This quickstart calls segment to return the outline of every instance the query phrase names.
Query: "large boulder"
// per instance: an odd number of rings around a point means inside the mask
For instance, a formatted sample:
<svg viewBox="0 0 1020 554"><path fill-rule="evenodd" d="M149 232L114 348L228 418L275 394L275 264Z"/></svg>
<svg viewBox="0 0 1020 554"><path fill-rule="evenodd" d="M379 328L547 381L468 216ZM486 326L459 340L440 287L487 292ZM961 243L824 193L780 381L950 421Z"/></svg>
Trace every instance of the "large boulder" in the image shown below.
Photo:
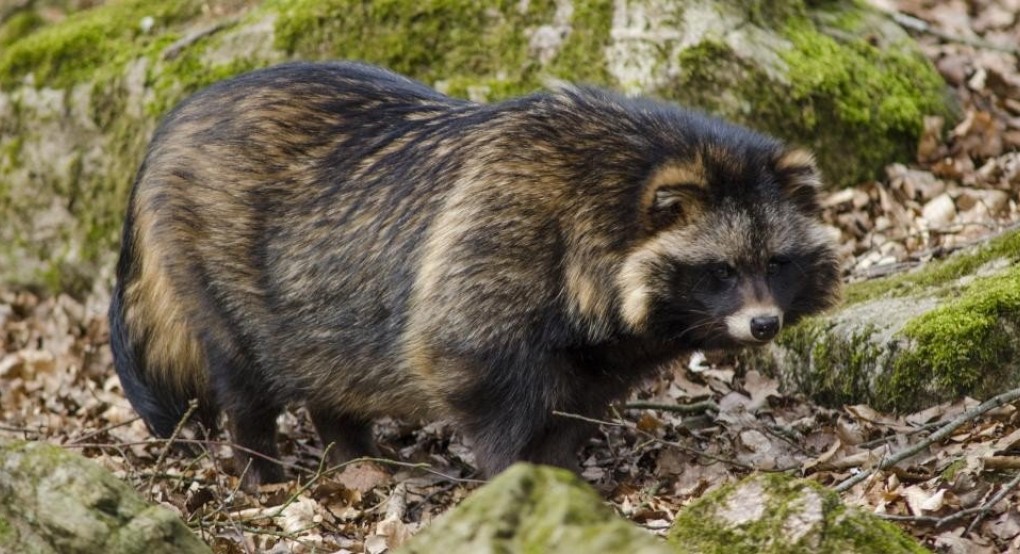
<svg viewBox="0 0 1020 554"><path fill-rule="evenodd" d="M456 95L492 101L538 89L549 78L592 83L679 100L815 148L831 183L844 184L871 177L887 162L911 158L924 115L950 112L942 82L908 37L887 19L858 2L790 0L744 3L728 0L504 1L495 4L444 0L364 2L348 0L274 0L237 12L247 2L122 0L74 14L59 23L45 25L29 11L35 3L0 12L0 221L0 280L42 284L76 293L108 279L131 179L158 118L184 96L219 79L288 59L350 58L379 63Z"/></svg>
<svg viewBox="0 0 1020 554"><path fill-rule="evenodd" d="M785 331L767 351L748 354L752 363L773 369L787 388L802 391L820 403L835 406L865 402L880 410L912 411L964 396L986 398L1020 385L1020 231L1015 230L980 246L923 266L911 272L850 285L846 291L846 303L835 312L806 320Z"/></svg>
<svg viewBox="0 0 1020 554"><path fill-rule="evenodd" d="M0 440L0 552L50 554L87 554L100 552L107 554L194 554L211 552L172 511L146 502L128 485L94 463L78 455L48 444Z"/></svg>

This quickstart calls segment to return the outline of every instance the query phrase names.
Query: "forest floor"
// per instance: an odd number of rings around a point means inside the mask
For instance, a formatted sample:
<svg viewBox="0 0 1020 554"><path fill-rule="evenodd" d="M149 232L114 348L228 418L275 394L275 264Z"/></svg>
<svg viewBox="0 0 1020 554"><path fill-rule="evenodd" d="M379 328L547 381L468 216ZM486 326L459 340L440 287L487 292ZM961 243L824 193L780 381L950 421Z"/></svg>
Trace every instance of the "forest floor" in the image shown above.
<svg viewBox="0 0 1020 554"><path fill-rule="evenodd" d="M863 405L826 409L779 390L776 381L752 368L735 366L727 356L696 356L673 365L624 405L616 407L583 453L584 476L624 516L656 533L664 533L679 509L706 492L756 471L790 471L833 487L882 459L917 445L921 451L841 492L843 501L891 519L930 548L946 553L1020 551L1020 414L1014 401L965 421L940 442L929 441L933 432L979 403L969 398L912 414L883 414ZM125 399L112 367L105 312L109 298L100 293L80 302L67 296L41 297L29 291L2 290L0 300L0 436L48 441L85 454L133 485L145 496L172 507L218 552L383 552L404 540L477 488L470 451L448 425L380 421L375 432L386 458L332 469L319 467L321 450L307 415L300 410L281 417L282 458L296 480L246 495L229 471L230 445L225 435L204 444L202 456L183 456L152 439ZM887 0L880 5L914 34L959 98L963 117L952 128L937 118L928 119L915 164L889 166L883 179L829 194L824 217L841 233L847 279L862 280L921 264L1018 225L1020 196L1020 0ZM649 406L686 405L683 413Z"/></svg>

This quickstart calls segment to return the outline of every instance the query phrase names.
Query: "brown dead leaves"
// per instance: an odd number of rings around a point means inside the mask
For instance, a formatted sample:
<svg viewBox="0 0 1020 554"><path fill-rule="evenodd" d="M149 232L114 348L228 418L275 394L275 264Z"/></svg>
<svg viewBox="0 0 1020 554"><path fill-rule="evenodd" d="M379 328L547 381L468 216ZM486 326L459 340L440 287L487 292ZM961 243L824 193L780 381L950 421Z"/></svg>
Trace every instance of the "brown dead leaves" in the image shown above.
<svg viewBox="0 0 1020 554"><path fill-rule="evenodd" d="M885 179L831 193L824 201L828 222L840 231L847 268L856 279L877 276L926 260L1020 222L1020 68L1016 62L1020 35L1017 0L916 0L874 1L882 10L918 19L928 31L914 33L959 100L962 118L950 129L941 117L926 117L915 164L888 166Z"/></svg>

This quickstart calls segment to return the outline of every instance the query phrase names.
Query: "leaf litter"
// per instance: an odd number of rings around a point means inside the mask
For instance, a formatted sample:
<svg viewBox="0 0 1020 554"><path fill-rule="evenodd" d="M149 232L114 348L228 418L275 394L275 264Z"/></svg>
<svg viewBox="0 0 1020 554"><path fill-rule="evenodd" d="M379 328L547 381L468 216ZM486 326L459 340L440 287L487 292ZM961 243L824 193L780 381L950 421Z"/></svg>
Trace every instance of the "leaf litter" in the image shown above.
<svg viewBox="0 0 1020 554"><path fill-rule="evenodd" d="M184 454L151 437L126 401L112 367L105 313L109 292L99 289L84 300L9 288L0 292L0 437L48 441L83 453L136 487L141 494L176 511L217 553L284 552L382 553L394 549L479 487L469 446L444 422L418 425L384 419L375 429L384 456L331 469L321 465L322 450L306 413L300 409L281 416L281 456L294 480L248 494L240 490L227 436L204 437L187 431L178 438L193 447L195 454ZM710 491L756 471L786 471L833 487L915 445L980 403L968 398L909 414L883 414L865 405L826 409L780 389L776 380L723 354L696 353L666 369L625 403L613 407L581 455L583 475L621 514L654 533L664 534L680 508ZM919 265L1018 225L1020 214L1020 68L1015 44L1020 44L1020 0L874 0L875 4L909 28L959 99L963 117L950 129L942 118L927 117L915 163L888 165L883 179L832 192L823 199L825 219L840 237L847 278L863 280ZM843 501L891 519L929 547L941 552L1000 552L1020 550L1020 415L1014 400L969 419L941 440L841 491Z"/></svg>

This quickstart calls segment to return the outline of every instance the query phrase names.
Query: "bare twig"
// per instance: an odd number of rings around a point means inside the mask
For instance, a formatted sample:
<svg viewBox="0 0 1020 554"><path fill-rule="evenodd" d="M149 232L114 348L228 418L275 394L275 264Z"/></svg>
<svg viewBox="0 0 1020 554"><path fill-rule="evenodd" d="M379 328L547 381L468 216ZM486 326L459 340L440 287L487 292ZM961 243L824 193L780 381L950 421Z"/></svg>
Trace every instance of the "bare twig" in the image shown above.
<svg viewBox="0 0 1020 554"><path fill-rule="evenodd" d="M720 411L718 406L712 399L688 404L673 404L638 401L629 402L623 405L623 409L649 409L680 413L685 414L700 413L708 411Z"/></svg>
<svg viewBox="0 0 1020 554"><path fill-rule="evenodd" d="M195 30L182 37L170 45L163 51L162 56L165 61L169 61L178 57L187 47L236 23L236 18L232 18L228 20L215 23L206 27Z"/></svg>
<svg viewBox="0 0 1020 554"><path fill-rule="evenodd" d="M895 432L873 440L862 443L857 445L859 448L870 449L884 444L898 437L910 436L933 429L936 429L942 425L942 422L929 422L911 430L900 433Z"/></svg>
<svg viewBox="0 0 1020 554"><path fill-rule="evenodd" d="M980 458L984 469L992 470L1015 469L1020 469L1020 456L992 456Z"/></svg>
<svg viewBox="0 0 1020 554"><path fill-rule="evenodd" d="M583 421L588 423L626 428L634 430L638 430L634 425L624 421L608 421L571 413L558 411L555 410L551 413L556 416Z"/></svg>
<svg viewBox="0 0 1020 554"><path fill-rule="evenodd" d="M72 440L66 444L71 445L88 440L117 428L129 425L140 419L140 417L135 417L119 423L109 425Z"/></svg>
<svg viewBox="0 0 1020 554"><path fill-rule="evenodd" d="M191 417L198 408L198 403L195 398L189 401L187 410L178 422L173 432L164 445L154 465L154 472L160 472L167 456L175 441L189 421ZM150 479L147 486L147 493L149 500L152 500L152 490L155 480L154 474Z"/></svg>
<svg viewBox="0 0 1020 554"><path fill-rule="evenodd" d="M900 12L887 11L886 14L899 25L909 30L931 35L948 42L963 44L977 48L998 51L1016 55L1020 55L1020 48L1010 45L994 43L980 38L969 37L951 34L935 27L922 19Z"/></svg>
<svg viewBox="0 0 1020 554"><path fill-rule="evenodd" d="M42 434L41 431L24 428L2 425L0 425L0 431L16 433L21 434L22 436L27 438L29 435L36 434Z"/></svg>
<svg viewBox="0 0 1020 554"><path fill-rule="evenodd" d="M876 466L870 469L861 471L855 475L845 480L834 488L835 492L842 492L867 479L877 471L884 470L922 451L926 448L946 438L962 425L977 418L988 411L1012 402L1020 398L1020 388L1016 388L994 397L971 409L966 411L935 432L926 439L889 457L884 459Z"/></svg>
<svg viewBox="0 0 1020 554"><path fill-rule="evenodd" d="M485 483L485 481L477 479L456 477L439 471L432 468L429 464L405 462L385 458L371 457L359 457L330 467L324 474L329 475L341 470L349 465L362 462L370 462L408 469L416 469L442 478L453 482L479 484Z"/></svg>
<svg viewBox="0 0 1020 554"><path fill-rule="evenodd" d="M1017 472L1011 480L1003 486L1001 490L979 509L974 519L966 529L966 533L970 533L973 529L988 513L994 506L1003 499L1020 484L1020 472Z"/></svg>
<svg viewBox="0 0 1020 554"><path fill-rule="evenodd" d="M1020 228L1020 222L1004 224L1000 222L992 223L963 223L952 226L928 229L921 231L915 231L889 237L889 242L902 242L908 239L923 237L930 233L947 234L953 234L952 228L957 226L960 230L969 225L983 226L992 232L977 238L959 242L951 246L939 246L911 253L908 259L897 263L885 264L854 272L852 276L853 280L871 280L918 266L926 260L930 259L943 259L957 251L966 249L979 244L983 244L1007 233ZM870 248L858 257L862 257L869 253L880 250L881 245L877 245Z"/></svg>
<svg viewBox="0 0 1020 554"><path fill-rule="evenodd" d="M171 443L195 445L207 448L211 446L225 446L242 451L252 456L258 457L294 470L309 473L310 470L295 464L278 459L229 441L225 441L206 439L170 438L154 438L144 440L109 443L70 443L63 446L70 448L94 448L103 449L112 448L116 449L128 446Z"/></svg>
<svg viewBox="0 0 1020 554"><path fill-rule="evenodd" d="M928 525L939 528L970 516L977 514L964 533L970 533L979 521L985 517L989 511L1020 484L1020 471L1011 480L1002 487L998 493L982 505L958 511L943 517L907 515L875 514L886 520Z"/></svg>

